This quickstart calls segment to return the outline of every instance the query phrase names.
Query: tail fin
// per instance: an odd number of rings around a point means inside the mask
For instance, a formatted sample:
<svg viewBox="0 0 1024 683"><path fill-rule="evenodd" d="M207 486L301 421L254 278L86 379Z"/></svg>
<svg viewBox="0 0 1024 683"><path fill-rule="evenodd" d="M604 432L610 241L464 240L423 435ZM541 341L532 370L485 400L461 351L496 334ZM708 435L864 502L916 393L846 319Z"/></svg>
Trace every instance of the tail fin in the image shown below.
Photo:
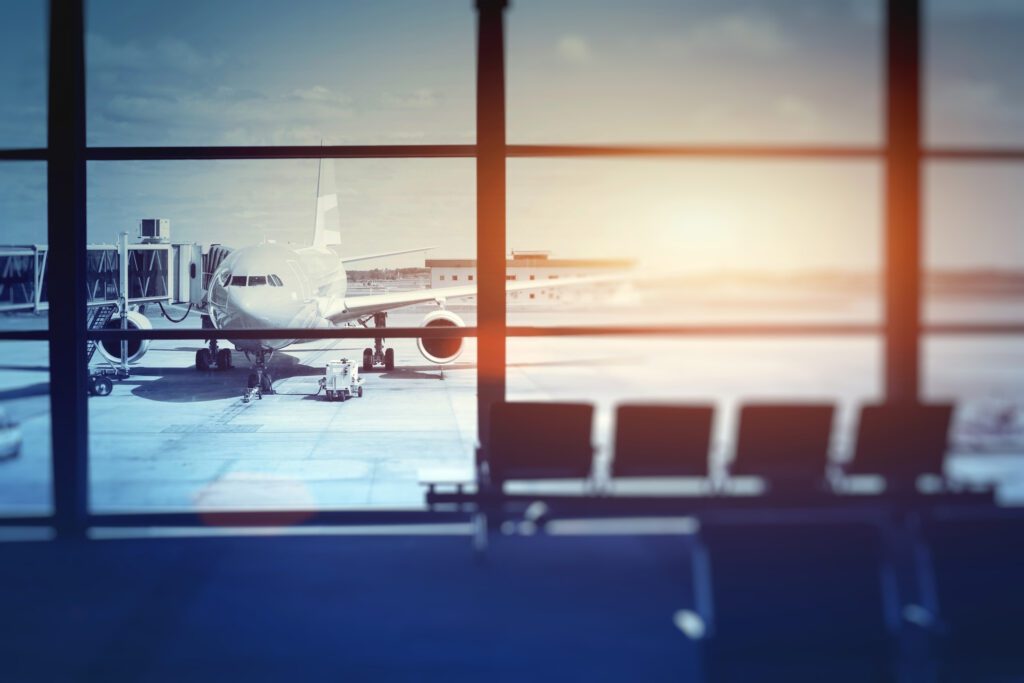
<svg viewBox="0 0 1024 683"><path fill-rule="evenodd" d="M319 164L317 186L317 194L315 214L315 225L313 243L313 247L324 248L340 244L340 216L334 174L334 160L321 158Z"/></svg>

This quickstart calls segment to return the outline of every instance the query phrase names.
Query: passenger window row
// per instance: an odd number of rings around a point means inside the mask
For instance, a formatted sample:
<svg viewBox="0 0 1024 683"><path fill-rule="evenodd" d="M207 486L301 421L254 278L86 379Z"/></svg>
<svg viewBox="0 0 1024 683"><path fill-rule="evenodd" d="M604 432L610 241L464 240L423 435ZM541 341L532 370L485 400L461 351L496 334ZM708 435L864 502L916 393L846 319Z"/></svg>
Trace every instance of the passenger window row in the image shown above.
<svg viewBox="0 0 1024 683"><path fill-rule="evenodd" d="M282 287L284 282L276 275L272 274L267 276L259 276L229 275L224 277L224 286L240 287L249 286L249 287L270 285L276 287Z"/></svg>

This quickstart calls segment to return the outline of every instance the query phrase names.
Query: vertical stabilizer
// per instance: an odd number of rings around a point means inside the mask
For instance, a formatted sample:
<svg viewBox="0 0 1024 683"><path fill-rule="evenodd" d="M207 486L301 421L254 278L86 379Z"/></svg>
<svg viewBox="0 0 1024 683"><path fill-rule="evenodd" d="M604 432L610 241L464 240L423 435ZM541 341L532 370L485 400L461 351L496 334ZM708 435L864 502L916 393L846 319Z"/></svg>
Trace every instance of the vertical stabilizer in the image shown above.
<svg viewBox="0 0 1024 683"><path fill-rule="evenodd" d="M335 184L333 159L320 159L318 173L313 246L319 248L326 248L340 244L340 219L337 193Z"/></svg>

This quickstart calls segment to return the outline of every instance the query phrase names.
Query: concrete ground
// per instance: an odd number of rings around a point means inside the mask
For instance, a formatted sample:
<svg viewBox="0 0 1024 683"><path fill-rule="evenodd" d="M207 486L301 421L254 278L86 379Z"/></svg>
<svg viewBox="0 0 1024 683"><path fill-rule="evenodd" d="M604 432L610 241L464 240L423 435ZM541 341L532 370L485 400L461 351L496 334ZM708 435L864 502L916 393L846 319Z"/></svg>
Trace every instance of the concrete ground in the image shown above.
<svg viewBox="0 0 1024 683"><path fill-rule="evenodd" d="M394 340L398 368L367 373L363 398L329 403L315 393L327 359L360 357L366 340L319 340L280 351L272 361L276 393L247 404L240 401L248 372L243 355L235 354L235 370L200 373L194 369L195 341L155 341L127 381L116 383L112 396L89 399L91 502L95 512L262 508L416 508L423 505L422 475L471 473L476 436L476 341L468 340L463 355L443 373L422 359L413 340ZM848 454L853 422L859 404L880 398L882 345L872 338L754 339L644 339L622 338L511 338L508 343L508 395L511 400L581 400L598 404L594 438L600 460L607 460L615 405L624 401L712 402L720 407L713 456L720 461L729 456L737 405L746 400L830 400L841 409L833 450L840 460ZM957 398L960 406L950 473L961 480L999 481L1002 502L1024 504L1024 344L1014 339L938 340L925 344L925 391L929 398ZM30 515L49 508L50 436L48 349L44 342L4 342L0 376L0 406L21 423L24 445L20 457L0 462L0 511ZM581 324L586 321L561 312L512 312L511 324ZM392 313L391 326L418 325L425 311Z"/></svg>

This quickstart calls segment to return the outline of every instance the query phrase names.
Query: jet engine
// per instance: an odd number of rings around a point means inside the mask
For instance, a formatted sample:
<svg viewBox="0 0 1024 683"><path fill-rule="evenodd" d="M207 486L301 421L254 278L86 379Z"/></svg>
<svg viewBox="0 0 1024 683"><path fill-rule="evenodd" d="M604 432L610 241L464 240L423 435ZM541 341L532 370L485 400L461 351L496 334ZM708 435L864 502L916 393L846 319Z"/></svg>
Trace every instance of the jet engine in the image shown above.
<svg viewBox="0 0 1024 683"><path fill-rule="evenodd" d="M113 363L119 363L121 359L120 340L104 340L97 345L97 351L107 360ZM132 339L127 341L127 359L129 363L137 362L148 351L149 339L141 340ZM152 329L152 324L146 316L136 311L128 311L127 316L127 329L137 329L148 330ZM121 329L121 316L116 314L105 324L104 329Z"/></svg>
<svg viewBox="0 0 1024 683"><path fill-rule="evenodd" d="M417 338L417 344L420 352L428 361L438 364L446 364L455 360L461 353L464 341L462 337L426 338ZM446 310L438 310L428 314L421 325L426 328L465 327L465 323L458 315Z"/></svg>

